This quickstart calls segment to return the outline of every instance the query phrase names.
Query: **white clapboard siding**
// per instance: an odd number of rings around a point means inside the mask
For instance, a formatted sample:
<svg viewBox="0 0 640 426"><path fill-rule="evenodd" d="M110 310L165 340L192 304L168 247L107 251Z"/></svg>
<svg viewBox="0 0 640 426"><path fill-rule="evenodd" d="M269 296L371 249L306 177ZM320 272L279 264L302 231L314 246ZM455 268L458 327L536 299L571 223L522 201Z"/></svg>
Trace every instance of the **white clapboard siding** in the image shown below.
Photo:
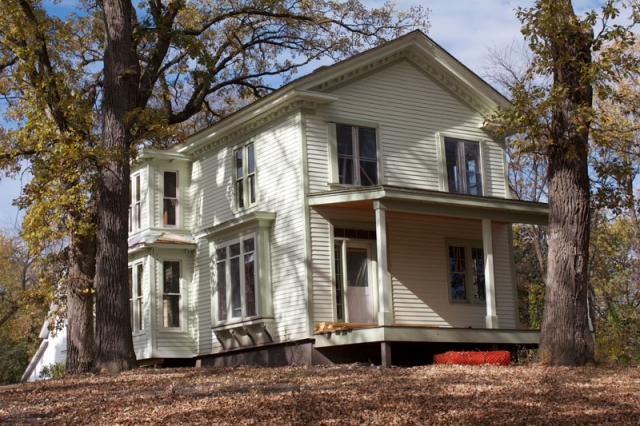
<svg viewBox="0 0 640 426"><path fill-rule="evenodd" d="M496 280L496 298L498 319L499 327L505 329L519 329L519 315L517 302L516 285L516 278L513 274L512 265L512 260L511 243L509 236L509 230L510 224L492 223L492 233L494 253L494 268Z"/></svg>
<svg viewBox="0 0 640 426"><path fill-rule="evenodd" d="M271 234L272 303L275 322L272 335L276 341L294 340L308 336L306 313L307 309L307 282L305 266L303 201L304 193L302 172L300 116L297 112L246 137L218 148L195 160L192 171L193 218L195 223L204 228L220 224L253 211L276 212L277 216ZM222 347L211 331L211 262L207 239L200 239L194 267L195 298L199 348L200 354L221 352ZM255 148L257 199L255 206L238 212L233 211L232 157L234 149L251 140Z"/></svg>
<svg viewBox="0 0 640 426"><path fill-rule="evenodd" d="M480 221L465 220L393 213L388 213L387 218L389 253L389 269L392 280L394 319L395 323L434 325L485 328L486 305L482 304L450 303L448 297L448 282L446 240L452 239L482 242L482 229ZM493 229L494 264L496 279L498 313L501 328L515 328L516 309L514 305L513 284L510 269L508 239L505 225L496 225Z"/></svg>
<svg viewBox="0 0 640 426"><path fill-rule="evenodd" d="M486 195L505 197L503 152L501 146L480 129L483 118L450 92L406 61L402 61L331 92L340 100L317 109L318 118L310 116L306 121L309 164L310 191L326 189L328 162L322 154L327 151L327 120L319 117L338 117L348 123L349 119L379 124L384 172L384 184L432 190L439 190L438 171L437 134L444 134L475 141L485 141L484 167L485 178L490 184L486 186Z"/></svg>

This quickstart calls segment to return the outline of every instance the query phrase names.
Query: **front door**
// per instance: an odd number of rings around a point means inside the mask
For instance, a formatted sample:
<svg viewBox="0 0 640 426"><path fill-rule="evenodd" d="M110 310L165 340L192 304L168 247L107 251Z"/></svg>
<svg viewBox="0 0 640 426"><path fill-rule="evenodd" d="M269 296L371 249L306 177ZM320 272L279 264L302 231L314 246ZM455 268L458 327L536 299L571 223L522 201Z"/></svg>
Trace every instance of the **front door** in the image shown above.
<svg viewBox="0 0 640 426"><path fill-rule="evenodd" d="M348 321L354 323L374 323L373 300L371 261L371 253L370 246L363 244L355 244L347 243L346 248L346 293L348 312Z"/></svg>

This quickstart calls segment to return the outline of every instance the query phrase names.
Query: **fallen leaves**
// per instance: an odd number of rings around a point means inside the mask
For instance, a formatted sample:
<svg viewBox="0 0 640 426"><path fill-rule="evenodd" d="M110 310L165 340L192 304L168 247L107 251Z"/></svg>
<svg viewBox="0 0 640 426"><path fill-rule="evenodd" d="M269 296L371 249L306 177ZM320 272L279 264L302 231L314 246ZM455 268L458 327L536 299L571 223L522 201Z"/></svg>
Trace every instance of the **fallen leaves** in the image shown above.
<svg viewBox="0 0 640 426"><path fill-rule="evenodd" d="M591 368L462 366L448 365L385 369L365 366L342 365L331 367L292 367L270 368L249 367L172 369L140 369L116 376L90 375L0 387L0 423L7 424L89 424L95 425L196 424L236 425L267 424L290 425L379 424L598 424L640 424L640 368Z"/></svg>

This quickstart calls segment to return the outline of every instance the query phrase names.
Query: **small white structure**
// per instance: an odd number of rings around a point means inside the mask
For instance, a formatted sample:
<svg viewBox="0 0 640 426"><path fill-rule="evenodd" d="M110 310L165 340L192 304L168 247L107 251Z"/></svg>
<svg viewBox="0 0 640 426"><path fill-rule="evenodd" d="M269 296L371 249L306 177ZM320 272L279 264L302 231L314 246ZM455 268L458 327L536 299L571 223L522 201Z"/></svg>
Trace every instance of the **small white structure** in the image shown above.
<svg viewBox="0 0 640 426"><path fill-rule="evenodd" d="M44 324L39 335L40 338L43 339L39 348L33 357L22 377L20 381L25 381L30 382L45 379L40 375L44 367L50 367L55 364L61 363L65 363L66 359L67 345L67 332L66 325L55 331L49 330L49 319Z"/></svg>

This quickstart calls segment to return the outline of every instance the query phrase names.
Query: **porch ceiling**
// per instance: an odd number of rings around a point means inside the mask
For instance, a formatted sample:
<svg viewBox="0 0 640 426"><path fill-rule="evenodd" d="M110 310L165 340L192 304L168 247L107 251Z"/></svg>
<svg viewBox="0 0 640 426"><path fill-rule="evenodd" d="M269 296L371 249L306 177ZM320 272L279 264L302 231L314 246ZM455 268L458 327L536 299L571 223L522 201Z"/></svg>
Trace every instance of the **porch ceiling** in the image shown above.
<svg viewBox="0 0 640 426"><path fill-rule="evenodd" d="M502 222L517 223L526 223L544 225L548 224L548 204L490 197L483 197L437 191L420 190L388 186L374 186L376 187L341 188L323 192L308 194L309 206L327 206L342 207L354 209L372 209L376 201L381 207L391 211L428 214L475 219L489 219Z"/></svg>
<svg viewBox="0 0 640 426"><path fill-rule="evenodd" d="M422 327L395 325L351 330L315 335L315 347L320 348L365 343L390 342L417 342L452 343L503 344L526 345L539 344L540 331L534 330L523 330L452 328Z"/></svg>

